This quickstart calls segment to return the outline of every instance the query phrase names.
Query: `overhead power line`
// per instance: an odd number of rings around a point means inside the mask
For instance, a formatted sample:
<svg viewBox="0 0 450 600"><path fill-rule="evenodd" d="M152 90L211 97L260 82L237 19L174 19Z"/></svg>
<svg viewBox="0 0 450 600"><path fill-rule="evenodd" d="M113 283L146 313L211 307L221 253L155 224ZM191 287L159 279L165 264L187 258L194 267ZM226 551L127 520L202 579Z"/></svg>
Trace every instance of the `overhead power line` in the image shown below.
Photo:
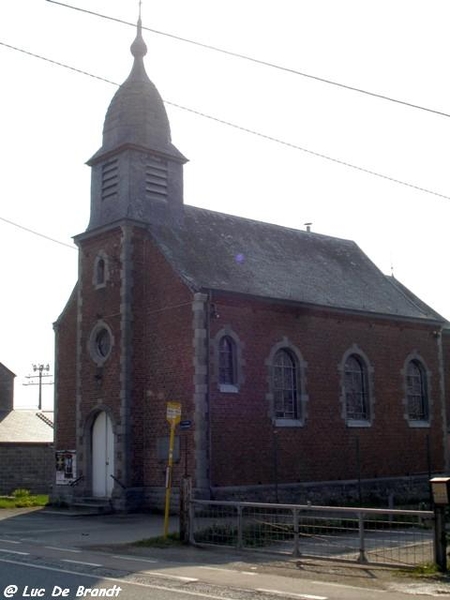
<svg viewBox="0 0 450 600"><path fill-rule="evenodd" d="M283 145L341 165L404 186L429 194L442 198L450 200L450 196L384 174L316 151L311 150L290 142L251 129L188 107L170 101L164 100L165 104L169 105L196 115L233 128L240 131ZM107 79L42 56L0 41L0 45L4 46L8 48L59 66L110 84L119 88L120 84Z"/></svg>
<svg viewBox="0 0 450 600"><path fill-rule="evenodd" d="M21 48L0 41L0 45L27 55L44 61L53 64L90 77L113 85L117 86L117 83L100 76L98 76L88 72L54 60Z"/></svg>
<svg viewBox="0 0 450 600"><path fill-rule="evenodd" d="M176 107L229 126L239 130L262 138L312 155L374 176L423 192L437 196L446 199L450 200L450 196L401 180L395 178L342 160L297 145L256 131L206 114L171 102L166 103Z"/></svg>
<svg viewBox="0 0 450 600"><path fill-rule="evenodd" d="M143 26L144 30L163 36L194 45L240 59L268 67L321 82L330 85L398 104L411 108L450 118L450 114L445 112L395 98L379 93L374 92L304 72L267 61L207 44L169 33ZM136 28L136 23L113 17L100 13L54 0L47 0L47 2L101 18Z"/></svg>
<svg viewBox="0 0 450 600"><path fill-rule="evenodd" d="M52 242L56 243L69 248L73 250L77 250L78 249L74 246L56 239L44 234L30 228L24 226L5 218L0 216L0 220L18 228L27 232L28 232Z"/></svg>

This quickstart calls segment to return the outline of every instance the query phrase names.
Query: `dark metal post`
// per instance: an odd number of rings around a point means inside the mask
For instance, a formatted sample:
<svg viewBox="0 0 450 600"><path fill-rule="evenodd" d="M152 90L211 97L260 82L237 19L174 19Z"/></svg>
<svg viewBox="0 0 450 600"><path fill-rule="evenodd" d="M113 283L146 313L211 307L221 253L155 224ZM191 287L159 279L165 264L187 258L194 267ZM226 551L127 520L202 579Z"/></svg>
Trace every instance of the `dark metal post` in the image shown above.
<svg viewBox="0 0 450 600"><path fill-rule="evenodd" d="M237 548L239 549L243 548L243 508L241 504L237 504Z"/></svg>
<svg viewBox="0 0 450 600"><path fill-rule="evenodd" d="M191 526L191 515L190 511L191 509L192 487L192 481L190 477L184 476L181 481L180 492L180 511L179 526L180 542L187 544L191 541L191 534L190 530Z"/></svg>
<svg viewBox="0 0 450 600"><path fill-rule="evenodd" d="M428 433L426 436L426 454L427 460L428 478L430 481L431 477L432 470L431 457L431 453L430 436Z"/></svg>
<svg viewBox="0 0 450 600"><path fill-rule="evenodd" d="M356 437L356 461L357 469L358 491L358 495L360 507L362 504L362 495L361 474L361 467L360 446L360 442L359 437Z"/></svg>
<svg viewBox="0 0 450 600"><path fill-rule="evenodd" d="M435 562L441 572L447 572L446 542L445 519L445 513L446 507L444 506L434 505L434 554Z"/></svg>
<svg viewBox="0 0 450 600"><path fill-rule="evenodd" d="M359 556L356 562L363 563L368 563L365 553L365 542L364 519L364 515L361 511L358 514L359 544Z"/></svg>
<svg viewBox="0 0 450 600"><path fill-rule="evenodd" d="M276 503L279 503L278 478L278 441L277 437L278 433L277 429L273 426L273 454L274 472L275 494Z"/></svg>
<svg viewBox="0 0 450 600"><path fill-rule="evenodd" d="M294 541L294 547L293 556L295 557L299 557L300 555L299 538L299 518L298 509L294 507L293 512L293 519Z"/></svg>

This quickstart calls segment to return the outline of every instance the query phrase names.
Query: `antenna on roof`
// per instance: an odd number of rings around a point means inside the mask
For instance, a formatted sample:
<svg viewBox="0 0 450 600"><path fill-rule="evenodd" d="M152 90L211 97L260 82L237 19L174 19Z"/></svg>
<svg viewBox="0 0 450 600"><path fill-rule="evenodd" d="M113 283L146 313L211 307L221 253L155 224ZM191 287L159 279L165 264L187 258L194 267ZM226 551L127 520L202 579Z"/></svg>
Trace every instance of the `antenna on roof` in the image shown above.
<svg viewBox="0 0 450 600"><path fill-rule="evenodd" d="M394 269L394 264L392 252L390 257L391 259L391 277L395 278Z"/></svg>

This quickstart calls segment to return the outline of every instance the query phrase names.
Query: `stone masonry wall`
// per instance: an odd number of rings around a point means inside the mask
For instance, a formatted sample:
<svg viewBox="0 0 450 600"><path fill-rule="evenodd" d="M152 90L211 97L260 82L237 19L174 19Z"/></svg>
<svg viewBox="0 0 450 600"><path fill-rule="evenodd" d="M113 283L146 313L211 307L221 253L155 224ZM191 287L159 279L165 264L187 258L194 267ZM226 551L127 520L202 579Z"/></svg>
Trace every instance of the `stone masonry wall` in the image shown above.
<svg viewBox="0 0 450 600"><path fill-rule="evenodd" d="M50 488L54 479L54 469L55 465L54 450L53 446L46 444L34 444L2 443L0 446L0 469L1 473L0 482L0 494L7 495L11 493L16 489L21 488L27 489L34 494L43 494L50 493Z"/></svg>

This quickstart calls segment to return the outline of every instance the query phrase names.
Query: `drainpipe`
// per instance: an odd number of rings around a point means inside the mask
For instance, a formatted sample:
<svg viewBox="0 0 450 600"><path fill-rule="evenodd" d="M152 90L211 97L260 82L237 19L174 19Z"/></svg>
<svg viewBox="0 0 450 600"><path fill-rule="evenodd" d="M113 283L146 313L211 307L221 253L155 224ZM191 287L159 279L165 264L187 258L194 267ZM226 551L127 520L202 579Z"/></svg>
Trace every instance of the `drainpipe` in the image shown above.
<svg viewBox="0 0 450 600"><path fill-rule="evenodd" d="M208 290L208 299L206 313L206 389L206 399L208 410L208 431L209 475L208 480L209 478L210 499L214 499L212 489L212 434L211 430L212 422L212 417L211 392L210 388L211 384L210 353L210 348L211 344L210 339L211 328L210 323L212 316L212 312L211 308L212 304L212 291Z"/></svg>
<svg viewBox="0 0 450 600"><path fill-rule="evenodd" d="M442 426L444 458L445 472L449 472L449 460L447 444L447 438L448 434L447 429L447 410L446 403L445 380L445 369L442 340L443 336L443 327L439 331L433 332L436 338L437 344L439 367L440 393L441 409Z"/></svg>

